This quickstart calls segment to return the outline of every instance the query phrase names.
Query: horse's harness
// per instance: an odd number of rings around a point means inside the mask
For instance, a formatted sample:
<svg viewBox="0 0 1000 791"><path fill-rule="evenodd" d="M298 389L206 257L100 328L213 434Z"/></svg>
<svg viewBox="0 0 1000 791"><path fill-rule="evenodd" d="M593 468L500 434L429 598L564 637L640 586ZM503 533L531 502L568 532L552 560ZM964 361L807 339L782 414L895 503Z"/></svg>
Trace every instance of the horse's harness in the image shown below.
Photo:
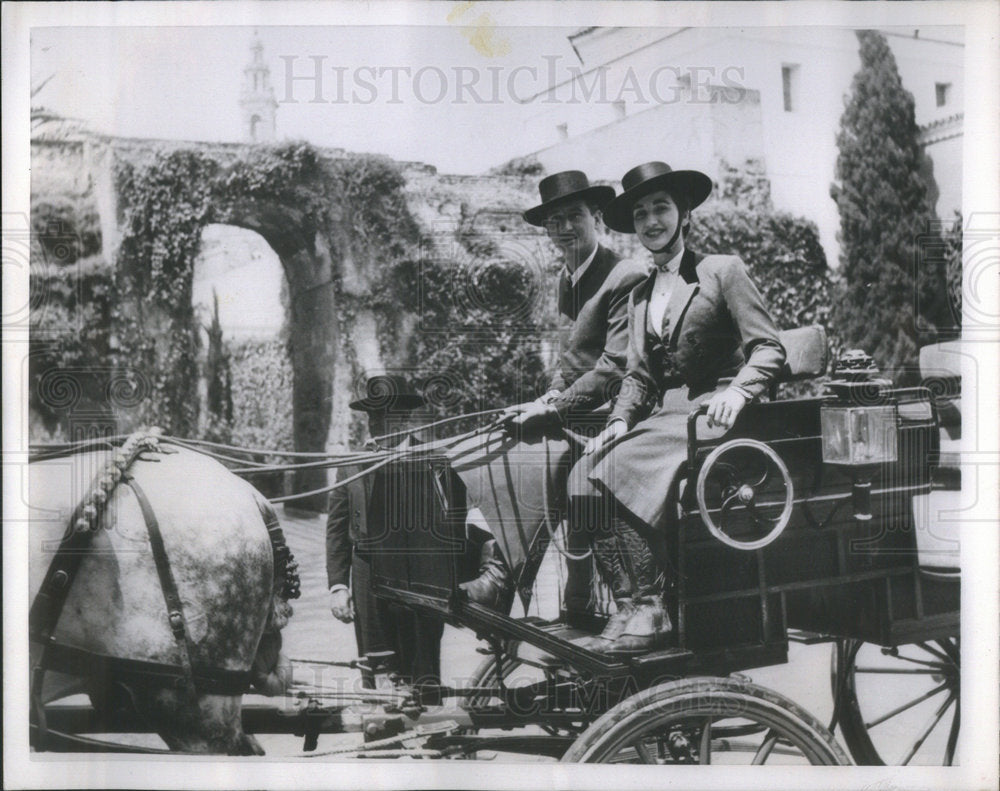
<svg viewBox="0 0 1000 791"><path fill-rule="evenodd" d="M41 657L32 670L31 693L33 722L42 738L46 732L44 710L41 697L44 673L52 671L126 683L134 682L174 688L192 698L199 693L239 695L249 688L250 671L205 666L193 659L193 646L175 579L169 563L158 521L148 498L129 470L133 462L150 452L170 453L160 445L159 430L135 433L114 453L74 511L29 611L29 637L43 647ZM103 514L114 490L121 483L127 485L135 495L146 526L154 562L165 602L169 625L178 649L179 663L170 663L112 656L56 642L54 633L74 579L100 525ZM297 598L299 594L297 566L284 539L277 517L262 498L258 502L272 546L276 579L283 579L283 598Z"/></svg>

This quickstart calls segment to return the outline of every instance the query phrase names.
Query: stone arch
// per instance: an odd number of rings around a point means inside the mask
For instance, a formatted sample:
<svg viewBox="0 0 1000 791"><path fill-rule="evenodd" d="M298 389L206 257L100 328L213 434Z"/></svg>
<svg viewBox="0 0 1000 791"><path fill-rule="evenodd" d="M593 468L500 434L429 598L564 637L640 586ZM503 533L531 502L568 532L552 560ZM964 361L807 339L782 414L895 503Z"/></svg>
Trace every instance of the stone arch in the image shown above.
<svg viewBox="0 0 1000 791"><path fill-rule="evenodd" d="M336 284L329 247L322 235L314 231L302 213L292 206L272 202L262 203L235 203L224 210L225 223L257 232L278 255L288 287L289 356L292 368L293 428L294 447L301 451L323 451L326 447L330 428L334 373L337 364L338 332L336 313L338 305ZM306 477L312 485L308 488L319 488L325 479L323 470ZM299 489L307 483L302 480Z"/></svg>
<svg viewBox="0 0 1000 791"><path fill-rule="evenodd" d="M146 279L154 266L148 250L163 242L171 243L170 228L161 231L146 207L129 217L133 206L147 207L142 191L136 192L135 179L150 177L156 191L162 189L166 177L184 220L178 228L172 214L158 216L185 236L215 222L257 232L278 255L288 289L289 356L292 370L293 443L296 450L321 452L346 445L351 421L333 417L333 410L342 405L335 401L335 383L351 385L354 372L338 371L359 357L342 326L352 326L355 315L364 314L371 272L400 252L386 249L382 229L365 238L365 211L380 210L390 191L402 184L391 163L372 157L348 157L324 153L299 143L278 147L211 145L138 148L131 140L125 147L113 146L113 156L104 160L118 171L108 180L115 195L106 203L114 210L118 228L116 249L108 251L118 275L129 270ZM142 316L143 332L153 350L144 362L157 377L171 370L173 352L191 331L177 322L176 307L163 309L141 291L131 296L129 311ZM298 476L296 491L320 490L326 483L326 470L313 470ZM194 261L188 266L179 265L169 288L190 293ZM185 399L183 378L167 376L166 395L174 405ZM363 358L366 367L381 367L381 356ZM129 228L145 227L144 236L128 239ZM316 498L307 505L320 509L324 498ZM148 415L135 414L132 423L142 422ZM189 427L192 421L182 417L181 424Z"/></svg>

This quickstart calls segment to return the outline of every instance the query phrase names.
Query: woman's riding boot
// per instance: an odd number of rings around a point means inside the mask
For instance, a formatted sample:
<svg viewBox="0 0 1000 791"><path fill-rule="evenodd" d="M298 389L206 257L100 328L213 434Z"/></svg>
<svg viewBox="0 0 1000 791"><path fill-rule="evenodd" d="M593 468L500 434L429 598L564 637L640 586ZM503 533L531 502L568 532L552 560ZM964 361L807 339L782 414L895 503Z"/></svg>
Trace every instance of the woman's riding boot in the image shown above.
<svg viewBox="0 0 1000 791"><path fill-rule="evenodd" d="M489 539L482 544L480 554L479 576L473 580L461 583L459 587L466 593L469 600L486 607L505 613L509 611L513 602L514 586L508 566L495 539Z"/></svg>
<svg viewBox="0 0 1000 791"><path fill-rule="evenodd" d="M629 618L614 641L605 647L604 652L611 654L620 653L629 654L646 652L659 647L664 643L672 628L671 620L664 604L662 595L664 583L648 541L622 519L615 518L614 529L625 550L624 564L633 586L632 611Z"/></svg>
<svg viewBox="0 0 1000 791"><path fill-rule="evenodd" d="M612 589L618 611L608 622L604 631L598 637L577 642L582 647L603 653L640 653L659 647L666 639L672 627L662 599L662 578L658 572L654 556L647 542L635 529L619 518L613 518L613 532L594 539L594 550L599 569Z"/></svg>
<svg viewBox="0 0 1000 791"><path fill-rule="evenodd" d="M609 646L621 636L634 611L633 590L630 577L623 562L623 546L618 536L612 530L592 536L591 543L595 563L601 578L610 589L617 608L616 612L611 615L600 635L581 638L570 641L580 647L599 652L605 652Z"/></svg>

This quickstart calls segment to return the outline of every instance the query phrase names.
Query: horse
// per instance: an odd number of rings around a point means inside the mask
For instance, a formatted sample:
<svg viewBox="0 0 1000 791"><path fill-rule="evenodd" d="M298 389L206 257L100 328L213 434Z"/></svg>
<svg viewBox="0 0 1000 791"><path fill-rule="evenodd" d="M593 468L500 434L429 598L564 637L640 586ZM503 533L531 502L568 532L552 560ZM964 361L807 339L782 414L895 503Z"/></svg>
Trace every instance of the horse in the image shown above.
<svg viewBox="0 0 1000 791"><path fill-rule="evenodd" d="M44 704L78 692L87 692L98 716L110 716L122 706L139 717L174 751L209 754L262 755L262 747L241 728L242 693L252 687L261 694L280 694L291 681L290 667L280 651L280 631L292 613L287 598L298 596L298 578L272 506L252 486L206 455L156 439L133 448L127 460L120 451L91 451L29 463L31 628L32 696L36 731L44 734ZM64 545L89 529L74 559ZM64 599L53 607L46 591Z"/></svg>

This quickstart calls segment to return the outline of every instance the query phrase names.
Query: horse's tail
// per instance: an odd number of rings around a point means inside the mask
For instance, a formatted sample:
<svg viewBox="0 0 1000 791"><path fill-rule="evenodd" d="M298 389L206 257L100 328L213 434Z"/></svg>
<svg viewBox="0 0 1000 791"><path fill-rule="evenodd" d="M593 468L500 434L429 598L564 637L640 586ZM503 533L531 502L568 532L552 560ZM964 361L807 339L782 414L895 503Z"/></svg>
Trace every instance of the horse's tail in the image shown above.
<svg viewBox="0 0 1000 791"><path fill-rule="evenodd" d="M297 564L287 544L277 515L272 505L258 492L254 489L254 497L268 532L273 554L274 577L268 615L251 670L251 684L257 692L267 695L279 695L286 691L292 679L291 666L281 652L282 640L280 632L292 615L292 608L288 600L300 597L300 582Z"/></svg>
<svg viewBox="0 0 1000 791"><path fill-rule="evenodd" d="M287 544L277 515L273 507L264 496L254 490L255 499L268 532L273 554L274 566L274 585L272 591L272 605L265 631L278 631L286 624L291 614L291 608L287 601L298 598L301 594L298 565Z"/></svg>

